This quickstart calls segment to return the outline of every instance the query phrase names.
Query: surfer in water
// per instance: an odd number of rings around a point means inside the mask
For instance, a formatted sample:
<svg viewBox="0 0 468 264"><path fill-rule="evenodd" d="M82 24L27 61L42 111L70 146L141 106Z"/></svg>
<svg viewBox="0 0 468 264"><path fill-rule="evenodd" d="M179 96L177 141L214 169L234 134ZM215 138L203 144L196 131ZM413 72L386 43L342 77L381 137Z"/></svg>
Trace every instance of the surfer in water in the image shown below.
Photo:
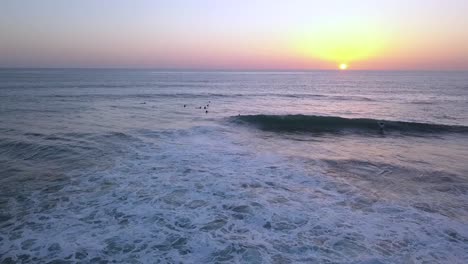
<svg viewBox="0 0 468 264"><path fill-rule="evenodd" d="M379 131L382 135L384 133L385 123L383 121L379 121L378 123L379 127Z"/></svg>

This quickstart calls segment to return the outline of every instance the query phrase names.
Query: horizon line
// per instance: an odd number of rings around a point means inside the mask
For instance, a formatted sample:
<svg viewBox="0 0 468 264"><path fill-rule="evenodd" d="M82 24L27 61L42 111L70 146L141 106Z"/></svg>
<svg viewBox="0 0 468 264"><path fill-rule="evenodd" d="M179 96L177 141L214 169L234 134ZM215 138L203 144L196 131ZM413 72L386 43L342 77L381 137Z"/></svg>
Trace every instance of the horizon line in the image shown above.
<svg viewBox="0 0 468 264"><path fill-rule="evenodd" d="M365 71L370 72L370 71L381 72L385 71L390 72L467 72L468 69L348 69L344 70L336 69L305 69L301 68L295 69L283 69L279 68L265 69L260 69L248 68L244 69L240 68L232 68L228 69L224 68L165 68L139 67L41 67L6 67L0 66L0 70L141 70L165 72L314 72L325 71L348 72L361 72Z"/></svg>

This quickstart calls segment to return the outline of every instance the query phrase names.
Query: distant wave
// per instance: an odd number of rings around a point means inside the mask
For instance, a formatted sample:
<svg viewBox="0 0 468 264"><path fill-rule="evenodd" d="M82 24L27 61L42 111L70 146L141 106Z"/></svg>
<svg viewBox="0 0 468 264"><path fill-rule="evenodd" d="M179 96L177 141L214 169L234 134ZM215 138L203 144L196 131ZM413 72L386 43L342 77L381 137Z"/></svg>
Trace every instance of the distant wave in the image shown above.
<svg viewBox="0 0 468 264"><path fill-rule="evenodd" d="M332 116L296 115L244 115L231 117L231 120L236 123L248 124L253 125L263 130L273 131L306 132L335 132L346 131L373 132L380 132L379 121L385 124L384 132L412 132L435 133L468 133L468 126L457 126L436 124L396 121L390 121L371 119L355 119Z"/></svg>
<svg viewBox="0 0 468 264"><path fill-rule="evenodd" d="M110 98L112 99L129 98L181 98L185 99L202 98L212 99L221 98L257 97L269 97L292 98L322 100L345 101L374 101L376 100L367 97L357 96L326 95L316 94L306 94L298 93L300 94L277 93L212 93L208 92L204 93L195 93L185 92L173 93L169 92L165 93L144 93L136 95L120 94L89 94L71 95L67 94L55 95L46 95L46 97L69 99L86 98Z"/></svg>
<svg viewBox="0 0 468 264"><path fill-rule="evenodd" d="M112 132L108 133L101 133L97 134L89 133L66 133L52 134L48 135L39 133L26 133L12 136L0 137L0 158L7 157L12 160L49 161L78 160L92 157L92 155L104 155L117 150L119 146L125 146L129 142L139 140L135 137L121 132ZM109 149L109 146L114 147Z"/></svg>

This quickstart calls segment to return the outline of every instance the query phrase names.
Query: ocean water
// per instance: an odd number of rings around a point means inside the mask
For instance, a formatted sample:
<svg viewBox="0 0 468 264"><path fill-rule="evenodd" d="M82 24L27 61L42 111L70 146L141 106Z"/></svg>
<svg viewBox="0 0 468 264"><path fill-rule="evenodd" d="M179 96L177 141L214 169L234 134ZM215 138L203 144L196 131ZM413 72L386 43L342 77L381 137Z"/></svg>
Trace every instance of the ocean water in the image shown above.
<svg viewBox="0 0 468 264"><path fill-rule="evenodd" d="M0 70L0 263L222 263L466 263L468 254L468 74L461 72L361 72L357 71L267 72L166 72L146 70Z"/></svg>

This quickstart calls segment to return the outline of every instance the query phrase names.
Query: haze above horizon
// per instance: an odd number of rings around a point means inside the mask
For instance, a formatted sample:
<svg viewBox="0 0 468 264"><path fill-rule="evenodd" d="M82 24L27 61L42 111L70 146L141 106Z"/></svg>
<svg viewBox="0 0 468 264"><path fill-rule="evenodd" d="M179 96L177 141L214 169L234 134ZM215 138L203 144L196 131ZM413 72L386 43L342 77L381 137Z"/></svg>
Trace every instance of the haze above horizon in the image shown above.
<svg viewBox="0 0 468 264"><path fill-rule="evenodd" d="M468 70L468 20L464 17L468 8L468 1L458 0L439 1L435 0L391 1L341 1L333 0L322 2L299 0L286 1L246 0L223 2L211 0L140 1L120 0L91 1L26 0L5 0L0 3L0 67L143 68L209 70L311 70L348 68L362 70Z"/></svg>

